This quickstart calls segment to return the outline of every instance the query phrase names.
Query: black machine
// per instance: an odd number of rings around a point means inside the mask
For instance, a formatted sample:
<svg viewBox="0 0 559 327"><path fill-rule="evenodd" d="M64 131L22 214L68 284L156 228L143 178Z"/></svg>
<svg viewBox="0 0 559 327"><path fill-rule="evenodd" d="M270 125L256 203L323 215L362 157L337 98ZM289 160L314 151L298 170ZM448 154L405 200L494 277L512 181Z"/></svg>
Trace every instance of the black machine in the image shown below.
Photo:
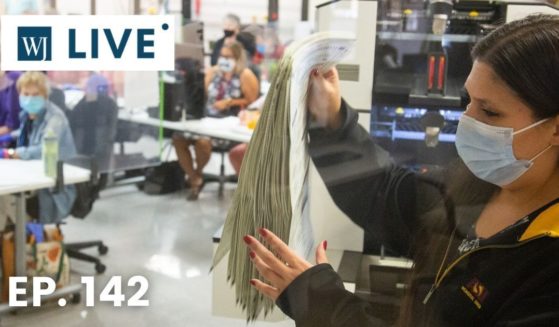
<svg viewBox="0 0 559 327"><path fill-rule="evenodd" d="M198 119L202 118L204 114L205 96L204 74L199 62L186 58L176 60L176 79L174 83L169 82L163 83L164 107L163 119L170 121L178 121L182 119L184 114L184 119Z"/></svg>
<svg viewBox="0 0 559 327"><path fill-rule="evenodd" d="M172 82L167 82L163 83L164 108L163 119L171 121L178 121L182 119L198 119L202 118L204 114L205 98L204 72L203 27L203 22L193 22L186 23L182 28L183 42L175 45L175 71L170 75Z"/></svg>
<svg viewBox="0 0 559 327"><path fill-rule="evenodd" d="M454 141L458 121L468 102L469 98L463 87L472 66L470 51L478 40L505 22L508 8L506 2L434 0L380 0L378 7L378 13L371 120L371 131L382 146L389 150L398 163L422 170L444 165L457 156ZM531 4L535 6L546 4Z"/></svg>

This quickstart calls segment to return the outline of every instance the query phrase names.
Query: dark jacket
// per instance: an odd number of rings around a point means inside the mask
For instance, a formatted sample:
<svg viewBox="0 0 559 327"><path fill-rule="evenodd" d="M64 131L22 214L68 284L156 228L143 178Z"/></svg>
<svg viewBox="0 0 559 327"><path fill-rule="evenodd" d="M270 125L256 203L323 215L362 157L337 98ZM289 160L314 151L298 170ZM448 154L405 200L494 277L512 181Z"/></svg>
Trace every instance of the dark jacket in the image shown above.
<svg viewBox="0 0 559 327"><path fill-rule="evenodd" d="M81 155L95 157L99 171L104 173L113 169L112 162L113 146L116 138L118 118L118 108L116 102L111 98L105 95L99 94L95 100L88 101L85 96L81 99L69 115L69 119L76 146L77 152Z"/></svg>
<svg viewBox="0 0 559 327"><path fill-rule="evenodd" d="M241 32L237 35L236 39L243 47L246 51L248 60L247 64L250 64L251 61L256 52L256 45L254 36L247 32ZM210 60L211 67L217 65L218 61L221 54L221 50L223 46L225 41L225 37L222 37L215 42L212 52Z"/></svg>
<svg viewBox="0 0 559 327"><path fill-rule="evenodd" d="M342 108L344 123L338 131L311 130L310 153L336 204L369 235L398 253L416 258L413 275L410 280L408 300L404 302L402 311L409 319L400 319L399 326L559 326L559 200L555 201L528 215L530 220L518 236L488 238L486 244L459 256L458 249L459 240L464 238L468 227L477 219L492 189L487 184L484 191L477 191L473 186L479 183L461 185L463 197L454 196L446 181L460 172L452 169L429 177L416 174L392 164L387 152L374 143L367 132L357 125L357 114L344 104ZM277 305L300 326L385 326L388 324L375 317L370 303L345 290L341 279L327 263L310 268L290 284L277 300ZM344 162L342 166L336 164L335 160Z"/></svg>

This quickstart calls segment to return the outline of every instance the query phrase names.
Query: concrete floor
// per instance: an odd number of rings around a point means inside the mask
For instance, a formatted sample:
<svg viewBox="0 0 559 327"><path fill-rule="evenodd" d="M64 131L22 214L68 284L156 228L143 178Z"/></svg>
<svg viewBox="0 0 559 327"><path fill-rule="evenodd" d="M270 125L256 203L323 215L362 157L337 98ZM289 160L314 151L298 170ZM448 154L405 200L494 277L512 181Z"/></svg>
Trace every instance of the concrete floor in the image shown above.
<svg viewBox="0 0 559 327"><path fill-rule="evenodd" d="M93 308L85 307L83 296L80 304L60 308L51 302L38 309L28 309L1 317L0 326L23 326L28 327L65 326L197 326L247 326L245 320L215 317L211 313L212 280L209 272L212 255L212 236L223 223L235 186L228 186L224 200L217 200L217 183L207 185L197 202L186 202L186 191L164 196L149 196L137 190L135 186L124 186L103 191L92 212L85 220L69 218L63 228L68 242L74 241L102 239L109 248L109 253L101 258L108 268L103 275L95 275L93 265L72 260L72 278L78 283L81 276L95 276L95 294L97 298L111 276L123 276L123 281L134 275L143 275L149 280L149 290L146 296L150 301L150 306L145 308L116 308L107 303L96 303ZM274 327L295 326L291 320L277 323L257 322L251 326ZM133 293L132 289L125 293L127 298ZM97 250L92 248L89 253L96 254Z"/></svg>

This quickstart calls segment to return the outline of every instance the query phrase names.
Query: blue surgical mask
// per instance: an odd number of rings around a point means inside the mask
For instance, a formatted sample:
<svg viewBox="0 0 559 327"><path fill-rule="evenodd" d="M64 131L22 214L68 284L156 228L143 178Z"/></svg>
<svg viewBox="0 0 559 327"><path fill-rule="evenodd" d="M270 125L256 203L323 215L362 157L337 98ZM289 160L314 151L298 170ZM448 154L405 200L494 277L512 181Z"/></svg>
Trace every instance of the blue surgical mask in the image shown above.
<svg viewBox="0 0 559 327"><path fill-rule="evenodd" d="M46 102L44 97L40 96L26 96L20 95L19 99L20 107L26 112L30 115L37 115L43 111L45 107Z"/></svg>
<svg viewBox="0 0 559 327"><path fill-rule="evenodd" d="M477 177L485 181L498 186L505 186L515 181L527 171L533 164L536 159L551 147L550 145L535 156L529 160L519 160L514 156L513 147L513 136L526 131L547 121L548 119L541 120L533 124L515 132L512 128L491 126L478 121L473 118L463 114L459 122L456 137L456 147L459 155L471 172Z"/></svg>
<svg viewBox="0 0 559 327"><path fill-rule="evenodd" d="M266 49L266 45L262 44L257 44L256 47L258 53L263 54L265 53Z"/></svg>
<svg viewBox="0 0 559 327"><path fill-rule="evenodd" d="M234 59L227 58L223 57L220 57L217 64L220 70L221 70L226 73L229 73L233 71L235 67L236 63Z"/></svg>

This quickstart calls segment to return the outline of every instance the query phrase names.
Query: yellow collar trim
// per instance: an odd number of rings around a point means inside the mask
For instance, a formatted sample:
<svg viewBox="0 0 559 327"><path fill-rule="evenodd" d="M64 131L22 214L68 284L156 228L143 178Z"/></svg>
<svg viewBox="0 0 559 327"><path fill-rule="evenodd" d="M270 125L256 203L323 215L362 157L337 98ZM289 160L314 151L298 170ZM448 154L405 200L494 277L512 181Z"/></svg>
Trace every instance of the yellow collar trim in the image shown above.
<svg viewBox="0 0 559 327"><path fill-rule="evenodd" d="M546 235L549 237L559 238L559 203L548 208L537 216L535 220L531 223L519 240L519 241L523 241L537 236Z"/></svg>

